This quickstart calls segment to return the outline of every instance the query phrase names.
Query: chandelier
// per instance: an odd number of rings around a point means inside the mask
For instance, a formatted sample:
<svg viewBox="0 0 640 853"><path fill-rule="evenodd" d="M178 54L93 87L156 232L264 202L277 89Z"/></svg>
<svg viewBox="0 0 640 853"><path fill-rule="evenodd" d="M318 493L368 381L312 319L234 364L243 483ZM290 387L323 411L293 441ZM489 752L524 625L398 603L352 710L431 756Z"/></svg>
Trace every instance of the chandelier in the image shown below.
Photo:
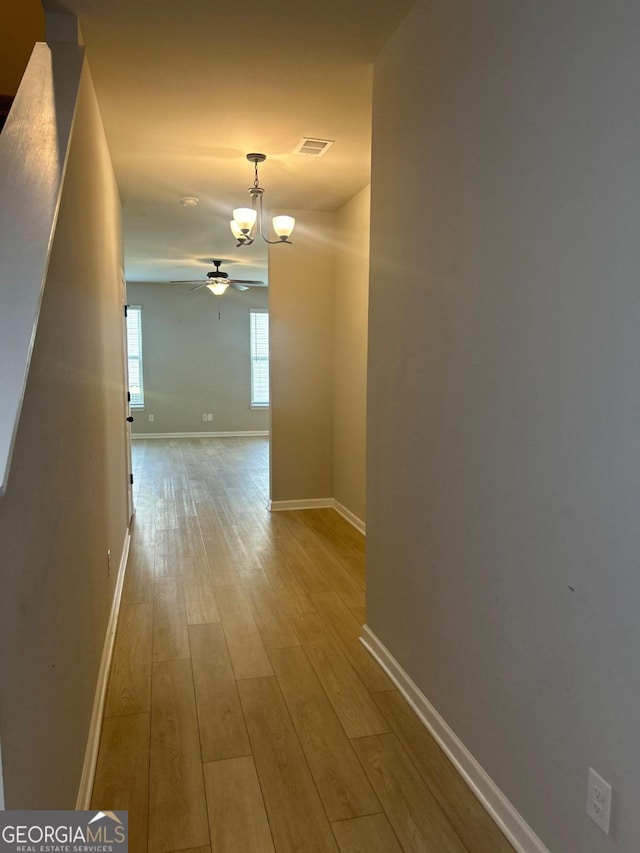
<svg viewBox="0 0 640 853"><path fill-rule="evenodd" d="M238 242L236 246L251 245L258 234L262 237L264 241L271 244L284 243L291 243L289 238L295 228L295 218L287 215L280 215L272 218L272 226L278 240L270 240L263 232L263 199L264 189L259 186L258 169L258 164L266 160L266 155L259 153L250 153L246 155L246 159L254 164L254 185L248 190L251 197L251 207L238 208L233 210L233 218L230 222L231 231Z"/></svg>

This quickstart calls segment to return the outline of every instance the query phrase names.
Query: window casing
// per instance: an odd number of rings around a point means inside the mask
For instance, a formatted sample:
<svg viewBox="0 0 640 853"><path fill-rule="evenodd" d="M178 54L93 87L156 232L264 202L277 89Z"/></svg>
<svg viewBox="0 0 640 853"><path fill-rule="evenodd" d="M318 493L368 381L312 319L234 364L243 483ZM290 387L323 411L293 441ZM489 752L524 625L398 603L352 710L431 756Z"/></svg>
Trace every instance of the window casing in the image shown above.
<svg viewBox="0 0 640 853"><path fill-rule="evenodd" d="M250 309L250 347L251 369L251 408L265 408L269 406L269 322L268 309Z"/></svg>
<svg viewBox="0 0 640 853"><path fill-rule="evenodd" d="M144 393L142 351L141 306L137 305L129 305L127 309L126 325L127 333L128 378L131 408L139 409L144 407Z"/></svg>

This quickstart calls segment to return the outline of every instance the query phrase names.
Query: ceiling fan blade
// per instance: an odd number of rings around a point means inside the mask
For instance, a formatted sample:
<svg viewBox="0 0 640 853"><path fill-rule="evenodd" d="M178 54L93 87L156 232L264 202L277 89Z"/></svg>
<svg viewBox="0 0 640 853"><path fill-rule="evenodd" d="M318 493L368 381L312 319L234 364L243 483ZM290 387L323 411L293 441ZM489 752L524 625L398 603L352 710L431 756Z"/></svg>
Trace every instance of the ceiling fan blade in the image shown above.
<svg viewBox="0 0 640 853"><path fill-rule="evenodd" d="M193 291L201 288L206 286L211 282L203 282L198 284L194 287L190 288L191 291Z"/></svg>
<svg viewBox="0 0 640 853"><path fill-rule="evenodd" d="M240 284L250 286L265 286L265 282L258 280L249 280L231 279L227 279L228 283L233 284Z"/></svg>
<svg viewBox="0 0 640 853"><path fill-rule="evenodd" d="M207 283L206 281L202 279L197 279L199 280L173 280L168 283L183 283L196 284Z"/></svg>
<svg viewBox="0 0 640 853"><path fill-rule="evenodd" d="M239 284L232 282L231 282L230 286L239 291L245 291L251 289L246 285Z"/></svg>

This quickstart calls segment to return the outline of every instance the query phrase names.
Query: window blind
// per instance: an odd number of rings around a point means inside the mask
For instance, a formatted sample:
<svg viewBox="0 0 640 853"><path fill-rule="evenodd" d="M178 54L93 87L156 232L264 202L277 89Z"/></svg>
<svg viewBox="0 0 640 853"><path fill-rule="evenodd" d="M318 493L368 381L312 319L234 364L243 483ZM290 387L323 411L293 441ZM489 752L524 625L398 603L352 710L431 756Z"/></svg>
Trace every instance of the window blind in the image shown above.
<svg viewBox="0 0 640 853"><path fill-rule="evenodd" d="M140 408L144 406L144 394L142 361L141 306L129 305L126 318L127 334L128 374L130 401L132 407Z"/></svg>
<svg viewBox="0 0 640 853"><path fill-rule="evenodd" d="M251 381L251 407L265 407L269 405L269 318L267 309L250 309Z"/></svg>

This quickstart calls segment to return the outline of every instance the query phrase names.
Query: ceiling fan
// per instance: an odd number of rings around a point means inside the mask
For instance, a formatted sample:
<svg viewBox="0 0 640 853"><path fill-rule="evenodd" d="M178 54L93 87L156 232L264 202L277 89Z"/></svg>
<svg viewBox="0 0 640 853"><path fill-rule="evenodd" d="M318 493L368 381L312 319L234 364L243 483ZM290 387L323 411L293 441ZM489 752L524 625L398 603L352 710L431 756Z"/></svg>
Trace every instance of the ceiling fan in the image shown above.
<svg viewBox="0 0 640 853"><path fill-rule="evenodd" d="M208 287L214 295L220 296L224 294L228 287L230 286L237 290L242 291L248 290L252 286L265 286L265 282L258 280L253 280L231 279L227 273L220 270L220 266L224 261L214 259L212 262L215 267L215 271L208 272L205 279L177 281L172 281L169 283L187 283L197 285L190 290L196 290L202 287Z"/></svg>

